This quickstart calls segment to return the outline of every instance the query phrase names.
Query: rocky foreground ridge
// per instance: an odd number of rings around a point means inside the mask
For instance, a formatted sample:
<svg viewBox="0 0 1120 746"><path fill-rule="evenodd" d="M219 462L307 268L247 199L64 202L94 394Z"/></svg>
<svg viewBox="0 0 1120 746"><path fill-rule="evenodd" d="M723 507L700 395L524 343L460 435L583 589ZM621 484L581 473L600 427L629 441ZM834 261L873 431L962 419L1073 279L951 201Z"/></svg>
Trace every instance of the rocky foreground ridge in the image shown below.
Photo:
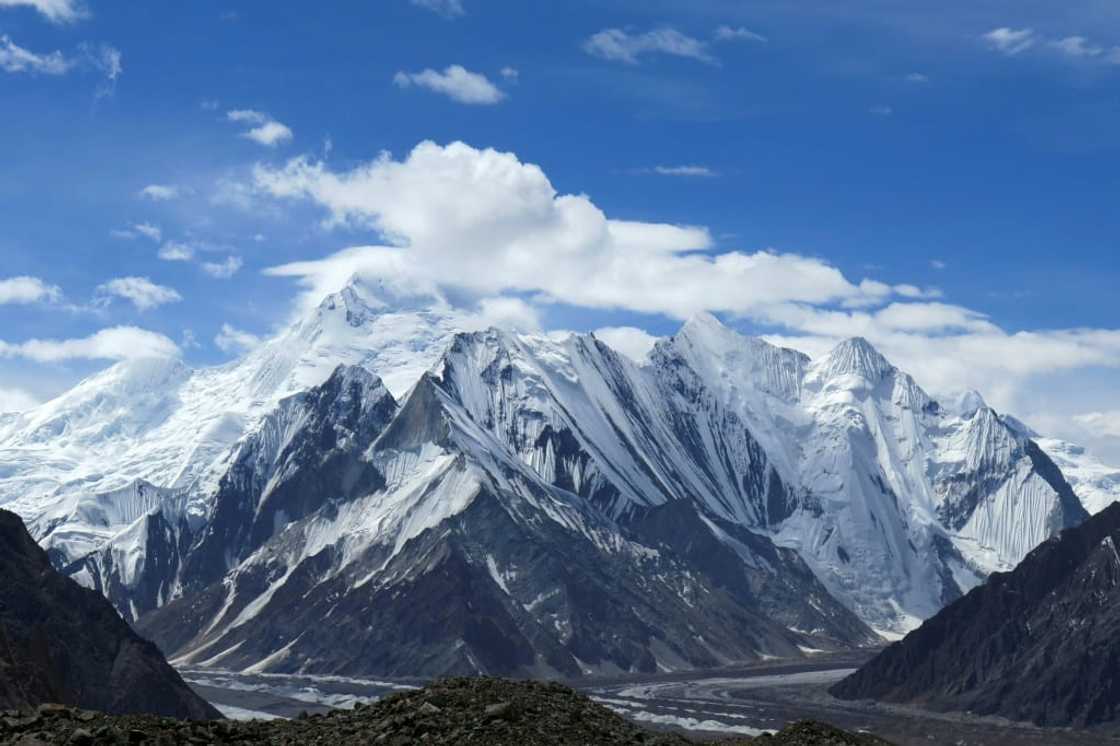
<svg viewBox="0 0 1120 746"><path fill-rule="evenodd" d="M46 701L116 713L147 712L188 719L219 718L219 713L191 690L153 644L137 635L120 617L104 596L82 587L54 570L45 551L36 544L17 515L0 509L0 709L32 707Z"/></svg>
<svg viewBox="0 0 1120 746"><path fill-rule="evenodd" d="M1091 726L1120 722L1120 580L1120 504L1113 504L1078 527L1065 531L1036 548L1013 572L993 574L990 580L932 618L831 689L836 697L914 704L942 711L968 711L1047 726Z"/></svg>
<svg viewBox="0 0 1120 746"><path fill-rule="evenodd" d="M369 705L291 720L190 722L150 716L111 716L48 704L31 713L6 712L0 716L0 744L40 745L45 744L324 744L339 746L350 744L477 744L487 746L553 744L641 744L668 746L695 743L680 735L647 731L573 690L559 684L479 678L446 679L420 690L396 694ZM776 735L750 740L739 739L720 743L751 743L778 746L881 746L887 743L867 735L846 733L818 723L797 723Z"/></svg>

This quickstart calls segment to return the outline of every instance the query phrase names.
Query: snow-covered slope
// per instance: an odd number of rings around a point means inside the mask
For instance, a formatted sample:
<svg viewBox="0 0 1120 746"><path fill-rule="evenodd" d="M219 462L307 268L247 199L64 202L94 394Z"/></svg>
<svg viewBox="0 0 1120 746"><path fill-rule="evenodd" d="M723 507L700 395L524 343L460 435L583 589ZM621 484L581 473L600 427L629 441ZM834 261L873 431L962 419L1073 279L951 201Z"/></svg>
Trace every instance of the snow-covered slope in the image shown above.
<svg viewBox="0 0 1120 746"><path fill-rule="evenodd" d="M188 494L187 514L196 522L204 518L218 482L229 466L233 445L260 426L263 417L282 399L322 383L339 364L357 365L378 373L390 391L399 396L438 358L457 326L450 310L421 306L388 308L360 283L352 282L286 330L234 362L220 367L192 370L176 359L122 361L57 398L0 424L0 505L23 516L38 539L73 560L112 533L123 531L137 516L123 506L116 514L91 523L84 520L81 506L100 495L121 493L141 482ZM51 538L55 530L65 531L65 538Z"/></svg>
<svg viewBox="0 0 1120 746"><path fill-rule="evenodd" d="M1079 521L1085 515L1057 470L1030 440L1005 425L977 394L942 407L863 339L851 339L816 361L758 340L742 337L706 315L688 322L680 333L658 345L650 359L656 368L672 356L691 361L701 389L715 393L726 409L741 416L795 496L788 516L769 524L779 544L798 550L834 595L887 635L906 631L994 571L1011 568L1037 544L1061 528Z"/></svg>
<svg viewBox="0 0 1120 746"><path fill-rule="evenodd" d="M1120 499L1120 468L1107 465L1087 452L1085 448L1059 439L1049 438L1038 438L1037 442L1042 449L1058 466L1090 514L1096 514Z"/></svg>

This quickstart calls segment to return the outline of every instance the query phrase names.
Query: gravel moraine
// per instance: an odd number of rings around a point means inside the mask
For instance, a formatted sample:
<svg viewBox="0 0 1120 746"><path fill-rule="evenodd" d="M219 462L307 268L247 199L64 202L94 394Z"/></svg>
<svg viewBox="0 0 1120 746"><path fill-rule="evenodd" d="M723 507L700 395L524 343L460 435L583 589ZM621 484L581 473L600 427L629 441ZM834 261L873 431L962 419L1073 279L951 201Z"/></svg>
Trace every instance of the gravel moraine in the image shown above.
<svg viewBox="0 0 1120 746"><path fill-rule="evenodd" d="M487 746L553 744L642 744L668 746L696 743L679 734L647 731L569 688L554 683L524 682L479 678L458 678L441 681L423 689L392 695L372 704L289 720L259 721L186 721L150 716L113 716L56 705L42 705L33 712L0 712L0 743L27 746L70 744L77 746L104 744L323 744L338 746L350 744L475 744ZM779 734L750 741L738 739L718 743L753 743L774 746L876 746L886 743L866 736L850 734L814 723L798 723Z"/></svg>

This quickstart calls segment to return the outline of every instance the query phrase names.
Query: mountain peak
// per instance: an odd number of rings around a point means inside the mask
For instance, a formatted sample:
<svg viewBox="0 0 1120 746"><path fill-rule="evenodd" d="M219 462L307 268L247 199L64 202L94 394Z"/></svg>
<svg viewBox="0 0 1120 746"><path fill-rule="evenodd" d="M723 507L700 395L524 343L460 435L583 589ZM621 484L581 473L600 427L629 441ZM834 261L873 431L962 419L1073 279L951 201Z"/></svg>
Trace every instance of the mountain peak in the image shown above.
<svg viewBox="0 0 1120 746"><path fill-rule="evenodd" d="M820 378L831 378L847 375L859 376L870 382L877 382L896 368L864 337L853 337L838 344L828 355L821 359L813 366Z"/></svg>

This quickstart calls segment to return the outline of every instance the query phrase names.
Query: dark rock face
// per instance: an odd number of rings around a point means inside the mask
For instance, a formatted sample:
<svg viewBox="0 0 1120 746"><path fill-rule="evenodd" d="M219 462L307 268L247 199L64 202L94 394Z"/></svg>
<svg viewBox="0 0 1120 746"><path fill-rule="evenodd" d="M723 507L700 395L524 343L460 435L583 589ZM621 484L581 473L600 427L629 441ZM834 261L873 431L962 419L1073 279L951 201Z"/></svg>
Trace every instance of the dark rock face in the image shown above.
<svg viewBox="0 0 1120 746"><path fill-rule="evenodd" d="M1069 529L1033 550L1013 572L993 575L988 581L948 607L832 689L833 694L844 699L867 699L918 704L941 710L966 710L1044 725L1091 725L1120 720L1120 575L1120 504L1115 504L1077 527Z"/></svg>
<svg viewBox="0 0 1120 746"><path fill-rule="evenodd" d="M47 554L35 543L18 517L0 509L0 707L20 708L53 702L116 713L150 713L190 719L220 718L220 714L190 689L164 659L155 646L135 634L100 594L83 588L52 569Z"/></svg>
<svg viewBox="0 0 1120 746"><path fill-rule="evenodd" d="M162 743L333 744L340 746L378 744L397 746L418 743L490 746L513 746L647 744L651 746L684 746L695 742L675 733L652 733L569 688L556 684L476 678L444 680L420 690L395 695L351 711L337 711L290 720L196 723L149 717L111 717L79 710L49 709L24 717L0 717L0 744L33 743L110 744ZM756 742L779 746L888 746L872 736L849 734L822 724L803 722ZM720 740L720 744L746 743L741 740Z"/></svg>

